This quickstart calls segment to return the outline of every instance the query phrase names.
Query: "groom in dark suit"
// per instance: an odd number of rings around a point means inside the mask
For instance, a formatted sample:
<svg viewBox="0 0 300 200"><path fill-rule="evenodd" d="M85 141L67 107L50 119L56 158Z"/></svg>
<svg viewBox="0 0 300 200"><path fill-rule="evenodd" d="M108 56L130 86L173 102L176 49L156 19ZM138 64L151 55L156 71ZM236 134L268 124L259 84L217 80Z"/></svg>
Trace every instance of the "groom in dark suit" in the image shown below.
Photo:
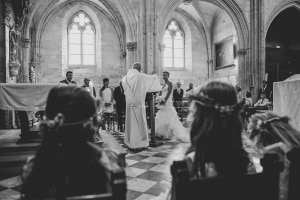
<svg viewBox="0 0 300 200"><path fill-rule="evenodd" d="M118 128L120 132L122 132L124 131L123 126L125 123L125 121L123 121L123 116L125 116L126 106L126 102L124 92L121 81L120 84L120 85L116 87L113 93L114 93L113 95L116 102L116 107L118 123Z"/></svg>
<svg viewBox="0 0 300 200"><path fill-rule="evenodd" d="M184 93L183 89L179 88L181 87L181 83L179 82L177 82L177 89L176 87L173 91L173 98L174 104L173 104L176 109L177 106L176 101L182 101L183 97L183 93Z"/></svg>

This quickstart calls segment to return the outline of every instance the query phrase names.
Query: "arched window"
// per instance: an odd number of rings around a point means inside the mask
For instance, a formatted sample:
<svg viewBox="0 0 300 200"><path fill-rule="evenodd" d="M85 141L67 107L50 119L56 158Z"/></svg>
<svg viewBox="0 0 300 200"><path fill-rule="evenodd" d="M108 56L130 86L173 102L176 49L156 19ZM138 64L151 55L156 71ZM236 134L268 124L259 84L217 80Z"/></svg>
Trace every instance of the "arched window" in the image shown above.
<svg viewBox="0 0 300 200"><path fill-rule="evenodd" d="M90 66L95 65L95 28L90 18L84 12L80 11L70 20L68 27L68 65L79 66Z"/></svg>
<svg viewBox="0 0 300 200"><path fill-rule="evenodd" d="M180 29L177 22L175 20L171 20L168 25L164 36L164 53L163 58L164 62L164 67L184 68L185 66L184 53L185 55L184 48L184 33Z"/></svg>

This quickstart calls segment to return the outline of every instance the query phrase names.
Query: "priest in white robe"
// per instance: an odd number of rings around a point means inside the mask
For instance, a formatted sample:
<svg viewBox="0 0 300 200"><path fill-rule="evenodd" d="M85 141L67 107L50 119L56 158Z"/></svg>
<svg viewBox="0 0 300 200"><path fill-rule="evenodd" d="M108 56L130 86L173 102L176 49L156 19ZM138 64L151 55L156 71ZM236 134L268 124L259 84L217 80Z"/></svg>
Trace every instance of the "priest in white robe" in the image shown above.
<svg viewBox="0 0 300 200"><path fill-rule="evenodd" d="M161 90L161 89L158 77L156 74L152 75L148 75L141 72L141 63L135 63L132 69L129 70L127 74L122 80L122 84L124 89L124 93L126 98L126 106L125 129L125 143L129 149L138 149L145 148L149 146L148 130L147 125L145 105L145 98L147 92L157 92Z"/></svg>

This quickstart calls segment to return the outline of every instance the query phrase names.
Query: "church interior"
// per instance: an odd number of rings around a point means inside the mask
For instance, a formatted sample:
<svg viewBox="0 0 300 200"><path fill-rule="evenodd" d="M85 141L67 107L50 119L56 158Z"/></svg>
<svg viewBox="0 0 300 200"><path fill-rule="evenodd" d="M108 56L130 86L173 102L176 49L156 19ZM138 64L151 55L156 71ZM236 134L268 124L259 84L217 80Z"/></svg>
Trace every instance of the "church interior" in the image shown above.
<svg viewBox="0 0 300 200"><path fill-rule="evenodd" d="M38 152L42 143L39 128L44 119L46 102L50 89L60 85L64 82L68 85L73 84L87 89L95 99L106 101L103 96L109 93L112 97L112 112L100 116L102 125L99 129L99 139L94 143L103 148L111 148L116 151L124 173L124 185L115 187L119 196L110 199L144 200L153 199L192 199L178 188L174 171L175 161L185 159L193 143L155 137L155 116L158 110L155 106L155 97L149 92L146 101L146 118L148 127L149 147L139 150L131 150L125 143L127 110L119 114L115 91L134 64L141 63L141 72L152 76L156 74L161 85L165 83L164 72L168 72L168 77L172 87L173 104L179 120L189 131L188 117L194 107L190 105L189 95L196 95L201 88L213 81L225 83L233 87L236 91L238 101L252 100L247 109L242 110L242 146L249 156L253 168L251 173L260 173L269 167L262 167L262 156L248 136L249 119L253 115L274 112L280 116L287 116L295 134L300 134L300 100L300 28L300 0L43 0L1 0L0 5L0 199L6 200L22 199L22 191L24 180L21 174L26 161ZM289 159L290 165L283 170L289 170L290 176L289 182L280 183L282 174L271 170L277 182L277 190L268 190L274 197L265 199L295 200L300 198L299 187L300 183L299 158L300 135L296 135L297 140L284 156L285 161ZM183 95L176 100L174 93L177 88ZM281 187L286 187L287 193L281 194ZM98 196L83 199L107 199ZM269 103L260 107L266 97ZM293 151L298 156L293 161ZM66 76L71 73L71 80ZM121 183L117 181L110 184Z"/></svg>

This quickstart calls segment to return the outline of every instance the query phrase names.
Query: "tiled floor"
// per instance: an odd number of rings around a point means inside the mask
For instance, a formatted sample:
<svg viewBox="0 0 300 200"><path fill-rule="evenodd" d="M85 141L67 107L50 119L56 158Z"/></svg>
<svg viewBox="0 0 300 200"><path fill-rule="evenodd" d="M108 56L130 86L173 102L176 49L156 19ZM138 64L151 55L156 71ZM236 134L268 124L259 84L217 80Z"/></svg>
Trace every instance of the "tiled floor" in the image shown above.
<svg viewBox="0 0 300 200"><path fill-rule="evenodd" d="M182 159L189 145L188 143L169 142L165 142L164 145L154 148L150 147L146 150L138 152L132 152L127 150L126 160L127 168L126 166L127 184L128 189L127 198L129 200L148 200L170 189L172 180L170 172L170 166L173 160ZM19 176L15 177L7 177L3 180L0 179L0 200L11 200L19 198L19 192L22 184ZM119 142L124 146L123 139L124 141L124 133L112 133ZM246 146L250 153L255 153L247 144Z"/></svg>

